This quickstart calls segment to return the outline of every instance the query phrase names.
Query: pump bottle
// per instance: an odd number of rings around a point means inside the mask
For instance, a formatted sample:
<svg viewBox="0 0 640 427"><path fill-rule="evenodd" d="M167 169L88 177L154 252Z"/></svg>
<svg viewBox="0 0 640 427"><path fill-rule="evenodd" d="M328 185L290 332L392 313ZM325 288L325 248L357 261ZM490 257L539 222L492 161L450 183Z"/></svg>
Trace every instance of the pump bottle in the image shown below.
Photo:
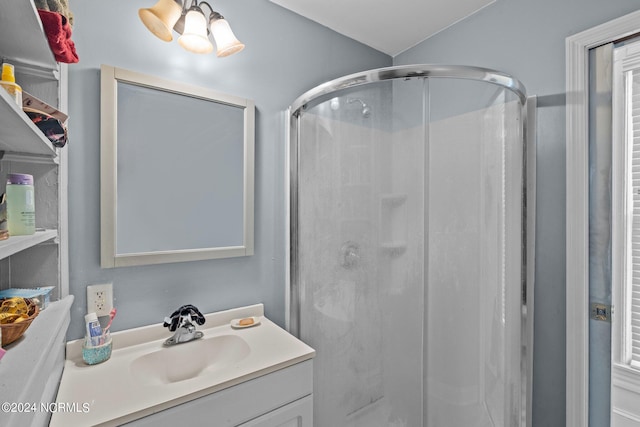
<svg viewBox="0 0 640 427"><path fill-rule="evenodd" d="M2 65L2 70L0 84L9 94L19 107L22 108L22 89L15 81L14 67L12 64L4 63Z"/></svg>

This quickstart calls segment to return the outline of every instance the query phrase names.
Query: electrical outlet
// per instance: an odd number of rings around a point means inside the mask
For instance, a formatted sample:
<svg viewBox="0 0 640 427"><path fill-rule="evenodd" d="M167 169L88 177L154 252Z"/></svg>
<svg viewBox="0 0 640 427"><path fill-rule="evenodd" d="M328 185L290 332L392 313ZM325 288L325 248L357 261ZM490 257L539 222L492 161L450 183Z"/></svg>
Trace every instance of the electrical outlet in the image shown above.
<svg viewBox="0 0 640 427"><path fill-rule="evenodd" d="M87 288L87 313L95 312L98 317L109 315L111 310L113 307L113 291L111 282L106 284L88 285Z"/></svg>

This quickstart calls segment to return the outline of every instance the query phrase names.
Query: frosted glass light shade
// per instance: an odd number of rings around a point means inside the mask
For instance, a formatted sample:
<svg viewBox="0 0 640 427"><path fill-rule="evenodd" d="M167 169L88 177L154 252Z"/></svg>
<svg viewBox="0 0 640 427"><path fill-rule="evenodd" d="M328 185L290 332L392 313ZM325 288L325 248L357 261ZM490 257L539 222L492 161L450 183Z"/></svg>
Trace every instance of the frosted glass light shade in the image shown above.
<svg viewBox="0 0 640 427"><path fill-rule="evenodd" d="M178 40L179 44L185 49L191 52L196 53L204 54L212 52L213 47L207 36L207 21L203 13L199 10L190 10L186 13L184 31Z"/></svg>
<svg viewBox="0 0 640 427"><path fill-rule="evenodd" d="M245 45L238 40L233 33L228 22L224 19L216 19L211 21L210 28L211 32L215 40L217 48L217 57L223 57L228 56L244 49Z"/></svg>
<svg viewBox="0 0 640 427"><path fill-rule="evenodd" d="M182 14L182 7L173 0L159 0L153 7L147 8L139 9L139 16L145 26L155 35L162 40L168 42L173 40L172 31L173 27Z"/></svg>

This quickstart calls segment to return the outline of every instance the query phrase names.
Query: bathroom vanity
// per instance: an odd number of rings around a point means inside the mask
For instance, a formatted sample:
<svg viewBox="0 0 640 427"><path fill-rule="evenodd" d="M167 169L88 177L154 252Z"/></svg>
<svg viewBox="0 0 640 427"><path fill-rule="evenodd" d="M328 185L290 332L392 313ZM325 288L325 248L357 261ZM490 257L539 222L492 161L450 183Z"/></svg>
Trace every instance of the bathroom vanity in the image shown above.
<svg viewBox="0 0 640 427"><path fill-rule="evenodd" d="M172 334L160 324L113 333L113 351L110 359L98 365L88 366L82 359L82 340L67 342L67 358L56 402L66 409L52 414L50 427L68 427L94 425L107 426L126 425L137 426L180 425L198 423L220 427L265 427L312 426L312 378L314 350L263 316L263 306L259 304L251 306L207 314L205 324L197 329L204 333L204 338L168 347L162 344ZM260 322L254 326L243 328L232 327L231 320L254 316Z"/></svg>

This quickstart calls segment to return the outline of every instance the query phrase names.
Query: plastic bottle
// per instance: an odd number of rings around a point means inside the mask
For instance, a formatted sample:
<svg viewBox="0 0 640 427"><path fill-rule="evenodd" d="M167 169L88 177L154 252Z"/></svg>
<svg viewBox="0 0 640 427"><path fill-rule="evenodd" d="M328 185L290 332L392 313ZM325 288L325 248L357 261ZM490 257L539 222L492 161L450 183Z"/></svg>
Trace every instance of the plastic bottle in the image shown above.
<svg viewBox="0 0 640 427"><path fill-rule="evenodd" d="M7 226L10 236L35 234L35 202L33 180L33 176L26 174L7 174L6 196L7 200Z"/></svg>
<svg viewBox="0 0 640 427"><path fill-rule="evenodd" d="M12 64L4 63L2 65L2 70L0 84L10 95L14 100L19 107L22 108L22 89L19 85L15 83L15 78L14 67Z"/></svg>
<svg viewBox="0 0 640 427"><path fill-rule="evenodd" d="M93 346L97 346L101 344L102 336L102 332L100 323L95 312L85 314L85 318L87 333L87 337L86 341L87 345Z"/></svg>
<svg viewBox="0 0 640 427"><path fill-rule="evenodd" d="M2 347L2 338L1 327L0 330L0 359L2 359L6 353L6 349L5 351Z"/></svg>

